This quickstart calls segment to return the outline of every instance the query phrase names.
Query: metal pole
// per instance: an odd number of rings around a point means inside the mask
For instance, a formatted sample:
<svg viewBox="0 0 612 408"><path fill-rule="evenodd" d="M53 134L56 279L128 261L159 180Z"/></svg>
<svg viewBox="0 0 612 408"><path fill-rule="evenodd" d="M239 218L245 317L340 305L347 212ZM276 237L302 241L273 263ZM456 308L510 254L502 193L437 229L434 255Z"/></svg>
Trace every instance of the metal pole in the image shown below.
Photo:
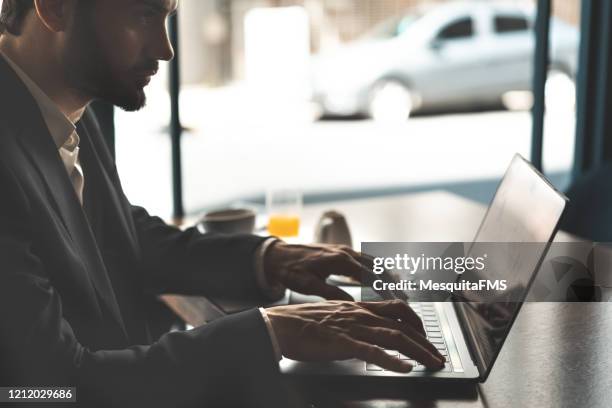
<svg viewBox="0 0 612 408"><path fill-rule="evenodd" d="M609 0L598 5L600 8L597 14L600 20L598 34L598 45L596 53L597 63L593 70L597 72L596 77L595 113L594 120L593 144L591 147L591 159L590 168L596 168L602 165L608 157L611 131L610 126L609 111L611 103L610 92L611 84L609 79L611 62L609 53L612 48L612 43L610 39L612 32L610 25L612 21L612 4Z"/></svg>
<svg viewBox="0 0 612 408"><path fill-rule="evenodd" d="M576 135L575 152L574 157L573 180L577 179L593 165L591 157L594 135L594 120L596 84L591 74L596 68L596 51L598 44L598 27L599 19L597 18L598 8L593 0L581 0L581 21L579 59L579 64L577 76Z"/></svg>
<svg viewBox="0 0 612 408"><path fill-rule="evenodd" d="M185 215L183 202L182 175L182 163L181 144L182 126L180 120L180 108L179 104L180 86L179 59L178 22L178 12L170 17L168 26L169 32L169 37L175 53L174 58L170 63L169 76L169 88L171 104L170 132L171 138L172 160L173 200L173 215L175 222L179 223Z"/></svg>
<svg viewBox="0 0 612 408"><path fill-rule="evenodd" d="M542 160L544 128L545 100L545 89L549 60L549 32L551 9L551 0L538 0L537 16L535 30L536 42L533 85L534 102L532 113L533 128L532 129L532 139L531 160L533 164L538 170L542 171Z"/></svg>

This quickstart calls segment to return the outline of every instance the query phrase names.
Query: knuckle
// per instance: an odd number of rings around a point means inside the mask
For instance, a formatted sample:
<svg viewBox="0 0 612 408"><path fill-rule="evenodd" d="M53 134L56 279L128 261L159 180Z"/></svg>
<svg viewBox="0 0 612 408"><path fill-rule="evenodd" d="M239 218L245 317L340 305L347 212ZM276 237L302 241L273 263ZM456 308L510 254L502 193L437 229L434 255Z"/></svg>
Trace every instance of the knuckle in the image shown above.
<svg viewBox="0 0 612 408"><path fill-rule="evenodd" d="M368 360L370 351L369 350L371 346L370 346L363 344L354 344L353 347L353 354L357 357L366 360Z"/></svg>
<svg viewBox="0 0 612 408"><path fill-rule="evenodd" d="M347 261L352 260L352 256L346 252L342 251L338 251L337 253L336 251L335 257L339 259L341 261Z"/></svg>
<svg viewBox="0 0 612 408"><path fill-rule="evenodd" d="M356 323L354 318L353 318L349 316L347 317L338 317L336 320L336 324L337 324L342 327L348 327L352 326Z"/></svg>
<svg viewBox="0 0 612 408"><path fill-rule="evenodd" d="M366 310L360 309L362 310L357 310L353 311L352 316L358 321L363 323L372 324L372 322L376 319L373 319L373 315L369 312Z"/></svg>
<svg viewBox="0 0 612 408"><path fill-rule="evenodd" d="M379 347L373 346L367 346L365 350L365 355L367 360L372 361L377 361L381 356L384 352Z"/></svg>
<svg viewBox="0 0 612 408"><path fill-rule="evenodd" d="M388 340L392 339L394 330L384 327L375 327L373 330L378 333L378 335L387 339Z"/></svg>
<svg viewBox="0 0 612 408"><path fill-rule="evenodd" d="M353 302L345 301L339 301L339 310L345 312L349 312L355 309L355 305Z"/></svg>
<svg viewBox="0 0 612 408"><path fill-rule="evenodd" d="M399 343L404 341L404 335L400 332L396 330L389 330L389 339L395 343Z"/></svg>

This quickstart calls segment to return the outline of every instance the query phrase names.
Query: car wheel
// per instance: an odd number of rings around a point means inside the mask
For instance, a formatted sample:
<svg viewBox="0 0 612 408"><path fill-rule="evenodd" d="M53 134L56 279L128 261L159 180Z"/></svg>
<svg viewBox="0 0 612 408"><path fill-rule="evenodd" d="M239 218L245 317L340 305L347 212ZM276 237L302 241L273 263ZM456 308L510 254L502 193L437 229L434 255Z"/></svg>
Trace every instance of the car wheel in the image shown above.
<svg viewBox="0 0 612 408"><path fill-rule="evenodd" d="M549 70L545 88L545 96L546 110L552 112L566 112L575 110L576 100L576 86L573 78L565 72L559 69L552 68Z"/></svg>
<svg viewBox="0 0 612 408"><path fill-rule="evenodd" d="M398 80L386 80L378 82L373 88L369 100L368 112L370 117L376 121L381 122L395 122L408 120L414 108L413 95L409 88Z"/></svg>

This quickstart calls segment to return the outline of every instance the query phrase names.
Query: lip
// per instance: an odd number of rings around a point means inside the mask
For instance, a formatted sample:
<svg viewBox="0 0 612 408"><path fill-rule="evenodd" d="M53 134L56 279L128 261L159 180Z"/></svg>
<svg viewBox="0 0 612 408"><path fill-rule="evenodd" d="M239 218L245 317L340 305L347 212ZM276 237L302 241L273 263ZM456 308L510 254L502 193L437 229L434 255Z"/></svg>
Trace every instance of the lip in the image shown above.
<svg viewBox="0 0 612 408"><path fill-rule="evenodd" d="M152 77L156 75L158 71L157 69L155 69L151 70L141 71L140 74L141 77Z"/></svg>
<svg viewBox="0 0 612 408"><path fill-rule="evenodd" d="M138 85L142 87L146 86L150 83L151 79L157 72L157 70L151 70L147 71L143 71L137 74L137 81Z"/></svg>

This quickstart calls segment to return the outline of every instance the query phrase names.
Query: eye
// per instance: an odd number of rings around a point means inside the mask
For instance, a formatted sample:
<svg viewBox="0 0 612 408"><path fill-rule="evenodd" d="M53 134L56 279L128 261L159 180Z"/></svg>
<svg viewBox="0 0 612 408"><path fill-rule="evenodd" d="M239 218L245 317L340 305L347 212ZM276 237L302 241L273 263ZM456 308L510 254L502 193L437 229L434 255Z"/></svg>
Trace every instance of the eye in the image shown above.
<svg viewBox="0 0 612 408"><path fill-rule="evenodd" d="M145 12L138 16L138 22L143 25L148 25L154 20L155 16L154 14L149 12Z"/></svg>
<svg viewBox="0 0 612 408"><path fill-rule="evenodd" d="M148 25L155 21L161 15L158 11L151 8L146 7L136 11L135 16L136 21L141 25Z"/></svg>

